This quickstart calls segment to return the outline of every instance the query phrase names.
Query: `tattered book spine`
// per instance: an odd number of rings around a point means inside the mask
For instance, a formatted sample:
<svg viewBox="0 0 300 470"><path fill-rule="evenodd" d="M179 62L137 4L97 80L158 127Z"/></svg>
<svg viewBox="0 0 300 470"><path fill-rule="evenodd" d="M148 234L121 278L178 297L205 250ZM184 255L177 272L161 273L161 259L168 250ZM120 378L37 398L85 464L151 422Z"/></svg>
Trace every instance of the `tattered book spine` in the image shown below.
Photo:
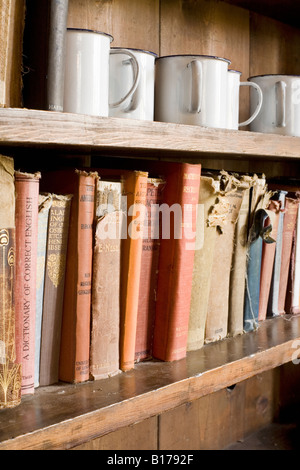
<svg viewBox="0 0 300 470"><path fill-rule="evenodd" d="M16 172L15 177L16 201L16 274L15 295L16 317L16 330L17 362L21 362L22 366L22 395L34 393L35 344L36 291L37 259L38 223L38 202L40 173L31 174Z"/></svg>
<svg viewBox="0 0 300 470"><path fill-rule="evenodd" d="M119 338L120 316L120 271L121 253L120 249L121 245L120 231L122 220L122 211L114 211L104 215L97 220L95 239L93 262L92 312L91 333L90 374L94 380L102 379L111 376L115 375L120 372L119 361Z"/></svg>

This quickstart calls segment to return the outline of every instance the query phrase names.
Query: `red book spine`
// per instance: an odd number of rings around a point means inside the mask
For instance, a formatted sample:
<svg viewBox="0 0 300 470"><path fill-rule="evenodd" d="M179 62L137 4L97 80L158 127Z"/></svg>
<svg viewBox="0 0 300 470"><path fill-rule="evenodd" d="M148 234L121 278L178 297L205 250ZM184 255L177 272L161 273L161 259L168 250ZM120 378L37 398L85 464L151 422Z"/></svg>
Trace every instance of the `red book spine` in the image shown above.
<svg viewBox="0 0 300 470"><path fill-rule="evenodd" d="M157 298L153 348L153 356L160 360L169 361L183 359L186 355L191 294L196 233L196 212L199 196L201 169L201 165L170 163L165 175L166 181L163 197L164 206L166 211L177 211L180 207L182 216L174 213L174 217L170 216L170 232L168 237L163 225L166 221L166 213L162 213L162 234L160 250Z"/></svg>
<svg viewBox="0 0 300 470"><path fill-rule="evenodd" d="M15 211L16 217L16 251L15 294L16 339L16 346L17 362L22 363L22 395L30 394L34 393L34 369L35 347L35 327L36 305L36 286L37 264L37 245L38 223L38 201L40 174L31 174L16 172L15 177L16 205Z"/></svg>
<svg viewBox="0 0 300 470"><path fill-rule="evenodd" d="M93 239L93 226L95 206L95 183L97 175L93 173L88 173L81 171L76 171L76 182L74 186L74 195L71 207L67 256L62 322L59 375L61 381L78 383L89 380L90 331L91 309L92 269Z"/></svg>
<svg viewBox="0 0 300 470"><path fill-rule="evenodd" d="M157 227L158 221L156 215L158 213L157 206L161 204L162 200L162 194L165 183L163 179L158 179L148 178L147 187L146 205L147 215L145 222L145 226L142 250L142 260L139 293L136 339L135 360L140 361L151 357L152 353L153 334L155 315L157 286L158 274L158 267L160 244L160 239L152 236Z"/></svg>

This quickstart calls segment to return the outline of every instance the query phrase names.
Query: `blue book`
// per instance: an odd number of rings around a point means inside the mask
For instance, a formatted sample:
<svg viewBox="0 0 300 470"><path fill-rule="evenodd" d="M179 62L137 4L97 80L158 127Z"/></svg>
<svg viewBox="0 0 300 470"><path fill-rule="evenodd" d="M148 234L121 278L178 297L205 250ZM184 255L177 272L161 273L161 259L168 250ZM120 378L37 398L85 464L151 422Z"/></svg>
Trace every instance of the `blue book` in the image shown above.
<svg viewBox="0 0 300 470"><path fill-rule="evenodd" d="M270 225L265 228L265 222L268 217L268 213L263 209L259 209L254 216L254 221L250 233L250 245L248 255L248 260L245 287L244 312L244 331L247 332L254 330L258 327L259 300L260 292L261 263L263 243L265 242L269 243L275 241L269 237L272 228Z"/></svg>

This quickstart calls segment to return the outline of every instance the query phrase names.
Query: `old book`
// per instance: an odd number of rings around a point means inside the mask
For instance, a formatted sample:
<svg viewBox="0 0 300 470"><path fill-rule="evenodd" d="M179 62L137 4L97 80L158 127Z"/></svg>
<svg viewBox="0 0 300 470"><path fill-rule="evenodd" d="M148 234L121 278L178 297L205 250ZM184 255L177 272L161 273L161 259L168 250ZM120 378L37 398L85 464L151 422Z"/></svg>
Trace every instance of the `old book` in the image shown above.
<svg viewBox="0 0 300 470"><path fill-rule="evenodd" d="M73 191L68 191L69 194L73 194L71 209L68 242L62 322L59 374L59 379L66 382L77 383L87 381L89 377L90 331L90 316L92 283L93 227L95 208L95 187L97 176L97 172L88 172L76 170L71 180L73 184ZM68 189L71 187L69 182Z"/></svg>
<svg viewBox="0 0 300 470"><path fill-rule="evenodd" d="M257 179L257 175L250 176L248 175L242 175L241 179L241 183L245 186L244 190L242 203L235 229L234 240L234 246L231 271L230 276L230 294L229 298L228 331L228 336L235 336L243 333L243 320L245 289L245 283L247 264L248 245L247 247L249 220L250 198L251 187Z"/></svg>
<svg viewBox="0 0 300 470"><path fill-rule="evenodd" d="M275 254L277 239L280 211L281 206L279 201L271 200L267 210L268 216L265 221L265 227L269 227L269 236L267 240L263 242L261 263L260 282L259 307L258 316L258 321L262 321L266 319L267 314L267 310L271 286L272 277L274 265Z"/></svg>
<svg viewBox="0 0 300 470"><path fill-rule="evenodd" d="M15 280L15 198L14 175L14 162L12 158L0 155L0 288L1 294L0 299L0 409L7 408L11 408L20 404L21 398L21 383L22 379L21 370L21 363L16 361L15 315L15 298L14 294Z"/></svg>
<svg viewBox="0 0 300 470"><path fill-rule="evenodd" d="M160 245L160 238L155 236L156 231L159 223L159 207L162 202L162 198L165 182L163 179L153 178L148 178L147 185L146 210L147 211L145 219L142 252L142 266L140 279L138 311L136 337L135 360L140 361L151 357L152 353L153 334L155 315L158 274L158 265Z"/></svg>
<svg viewBox="0 0 300 470"><path fill-rule="evenodd" d="M43 308L44 287L45 273L46 247L47 242L48 222L49 212L52 202L52 194L39 194L38 223L38 234L37 257L37 275L36 298L36 315L35 338L35 377L34 382L35 388L39 386L39 381L41 342L42 316Z"/></svg>
<svg viewBox="0 0 300 470"><path fill-rule="evenodd" d="M230 294L230 278L234 248L234 237L239 213L243 200L244 193L247 188L241 182L236 176L223 171L220 175L220 194L217 203L214 208L214 212L209 216L215 218L218 229L215 244L211 276L212 280L209 294L207 314L205 329L205 343L217 341L226 337L228 333L229 302ZM224 222L221 227L219 220L220 213L225 215Z"/></svg>
<svg viewBox="0 0 300 470"><path fill-rule="evenodd" d="M198 205L201 170L201 164L169 163L165 168L165 176L166 184L163 195L162 229L159 264L157 297L153 347L153 356L158 359L166 361L174 361L186 357L193 273L194 258L196 242L197 206Z"/></svg>
<svg viewBox="0 0 300 470"><path fill-rule="evenodd" d="M16 334L17 356L17 362L22 363L22 395L34 393L35 344L36 299L37 255L38 227L38 203L39 193L40 173L32 174L20 172L15 172L16 210L16 271L15 280Z"/></svg>
<svg viewBox="0 0 300 470"><path fill-rule="evenodd" d="M209 217L217 201L219 193L219 182L211 176L202 175L200 182L199 203L197 217L196 246L193 269L193 274L188 334L187 351L200 349L204 344L205 330L205 326L207 314L208 300L211 282L211 272L217 228L217 226L210 221Z"/></svg>
<svg viewBox="0 0 300 470"><path fill-rule="evenodd" d="M121 247L122 253L121 276L121 295L120 344L120 368L124 371L134 368L135 352L135 346L138 308L139 292L141 269L141 261L143 241L143 231L146 205L147 183L148 173L139 171L132 171L123 174L123 196L125 196L127 201L127 210L126 237L122 235L122 243Z"/></svg>
<svg viewBox="0 0 300 470"><path fill-rule="evenodd" d="M284 190L279 190L275 192L274 197L280 202L281 206L279 217L275 254L273 274L271 283L271 287L267 312L268 316L278 316L279 314L278 302L279 294L281 264L282 248L283 224L284 221L285 199L288 192Z"/></svg>
<svg viewBox="0 0 300 470"><path fill-rule="evenodd" d="M290 313L295 314L299 314L300 312L300 252L300 211L298 206L297 220L296 227L294 238L294 253L292 258L293 262L292 271L291 276L292 274L291 295L291 304Z"/></svg>
<svg viewBox="0 0 300 470"><path fill-rule="evenodd" d="M99 180L97 184L96 223L95 239L93 251L93 272L92 295L91 330L90 367L90 374L92 379L97 380L115 375L120 372L119 338L120 324L120 280L121 258L121 244L122 222L124 222L124 215L121 209L122 183Z"/></svg>
<svg viewBox="0 0 300 470"><path fill-rule="evenodd" d="M261 257L262 251L263 237L267 236L268 228L264 226L268 215L265 209L268 205L271 194L267 191L267 187L265 177L260 177L254 184L251 190L250 210L249 219L249 233L247 245L248 245L247 261L245 285L244 312L244 332L255 330L258 326L259 297L260 289Z"/></svg>
<svg viewBox="0 0 300 470"><path fill-rule="evenodd" d="M0 93L0 107L22 107L22 69L23 35L25 15L25 0L2 0L0 4Z"/></svg>
<svg viewBox="0 0 300 470"><path fill-rule="evenodd" d="M285 314L285 303L288 285L289 270L290 268L292 252L293 237L295 232L297 217L299 203L298 198L286 197L285 204L285 210L283 226L282 241L282 252L281 259L280 280L279 286L278 305L278 310L280 315Z"/></svg>
<svg viewBox="0 0 300 470"><path fill-rule="evenodd" d="M50 385L58 382L59 372L59 362L62 316L67 252L70 214L72 195L63 195L51 194L51 207L49 213L46 247L44 283L43 308L42 311L41 334L40 365L39 382L40 386Z"/></svg>

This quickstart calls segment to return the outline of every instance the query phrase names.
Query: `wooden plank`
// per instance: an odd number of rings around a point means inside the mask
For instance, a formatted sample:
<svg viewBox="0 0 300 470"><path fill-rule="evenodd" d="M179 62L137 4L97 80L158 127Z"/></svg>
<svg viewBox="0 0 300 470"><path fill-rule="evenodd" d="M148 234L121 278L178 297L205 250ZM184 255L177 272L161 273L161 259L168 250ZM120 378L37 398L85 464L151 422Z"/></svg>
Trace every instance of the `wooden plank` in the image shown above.
<svg viewBox="0 0 300 470"><path fill-rule="evenodd" d="M254 13L251 14L250 31L250 76L265 74L289 74L300 75L300 70L299 43L300 41L300 30L272 19Z"/></svg>
<svg viewBox="0 0 300 470"><path fill-rule="evenodd" d="M148 155L157 157L180 156L187 158L211 157L228 158L242 160L260 155L261 159L283 160L299 160L300 148L300 137L279 136L248 132L213 129L184 125L113 118L94 117L85 115L61 113L21 109L0 109L0 146L17 146L53 148L59 147L68 151L75 150L83 152L125 155Z"/></svg>
<svg viewBox="0 0 300 470"><path fill-rule="evenodd" d="M74 448L71 450L112 450L116 451L121 450L158 450L157 434L158 432L158 417L152 417L141 422L127 427L81 445Z"/></svg>
<svg viewBox="0 0 300 470"><path fill-rule="evenodd" d="M106 380L78 385L60 385L38 389L34 396L25 397L20 406L14 409L0 412L0 449L58 449L74 447L88 441L151 417L224 388L291 361L295 353L299 352L300 328L300 316L273 318L262 323L257 331L207 345L199 350L188 353L186 359L169 363L154 361L137 364L134 370L116 376Z"/></svg>
<svg viewBox="0 0 300 470"><path fill-rule="evenodd" d="M69 12L68 27L84 28L101 31L111 34L114 39L112 46L150 50L159 54L159 0L120 0L104 1L100 2L95 0L69 0Z"/></svg>
<svg viewBox="0 0 300 470"><path fill-rule="evenodd" d="M161 0L161 46L160 55L185 54L199 54L223 57L231 60L230 68L238 70L242 72L241 80L245 82L249 75L249 11L215 0L208 1L200 0ZM240 110L240 122L249 118L249 90L241 89Z"/></svg>

